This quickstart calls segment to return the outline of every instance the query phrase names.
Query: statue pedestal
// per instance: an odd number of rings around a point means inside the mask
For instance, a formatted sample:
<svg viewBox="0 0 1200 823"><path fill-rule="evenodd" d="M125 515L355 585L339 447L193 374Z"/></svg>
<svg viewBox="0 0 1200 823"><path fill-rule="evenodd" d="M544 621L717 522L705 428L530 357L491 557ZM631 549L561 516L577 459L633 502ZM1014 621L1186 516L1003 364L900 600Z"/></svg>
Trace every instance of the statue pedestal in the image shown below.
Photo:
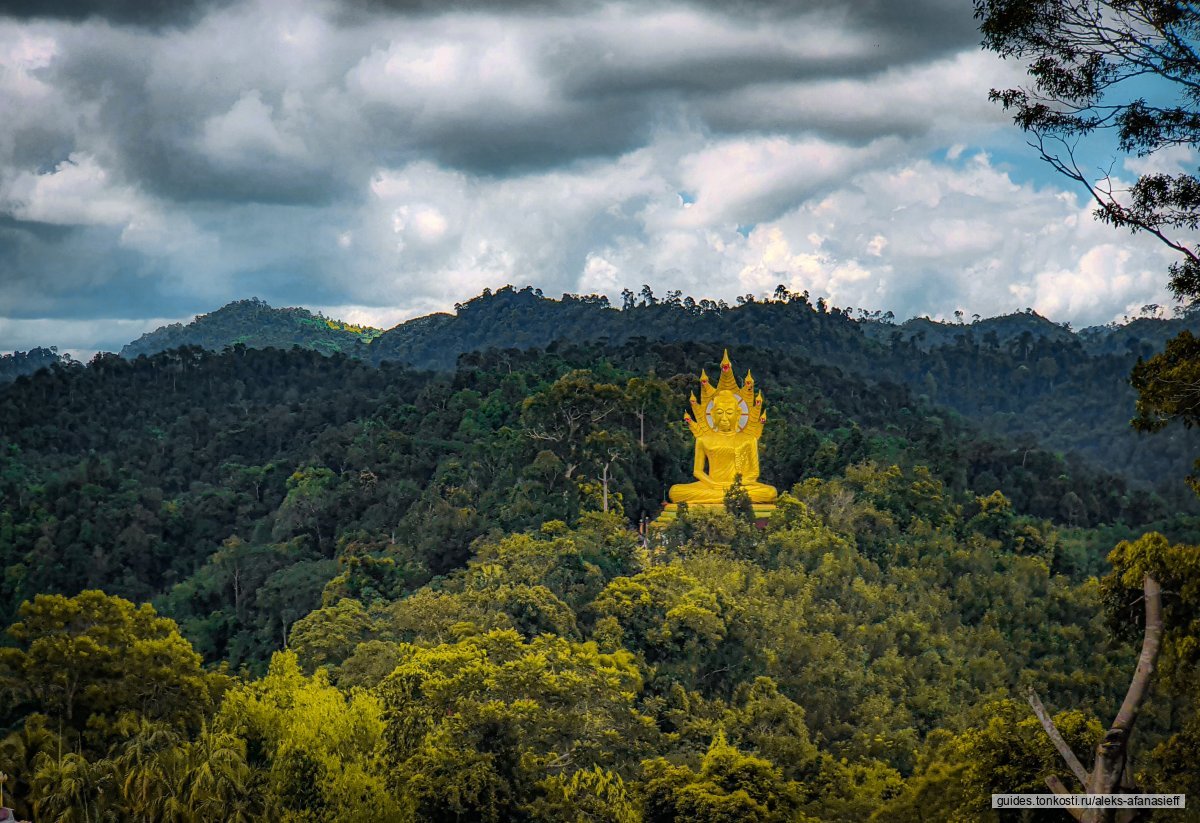
<svg viewBox="0 0 1200 823"><path fill-rule="evenodd" d="M678 518L678 504L672 503L666 503L663 510L658 517L649 524L651 528L663 529ZM775 510L775 504L753 504L752 507L755 523L761 528L766 526L766 522ZM689 512L704 509L725 511L723 504L697 504L693 503L688 505Z"/></svg>

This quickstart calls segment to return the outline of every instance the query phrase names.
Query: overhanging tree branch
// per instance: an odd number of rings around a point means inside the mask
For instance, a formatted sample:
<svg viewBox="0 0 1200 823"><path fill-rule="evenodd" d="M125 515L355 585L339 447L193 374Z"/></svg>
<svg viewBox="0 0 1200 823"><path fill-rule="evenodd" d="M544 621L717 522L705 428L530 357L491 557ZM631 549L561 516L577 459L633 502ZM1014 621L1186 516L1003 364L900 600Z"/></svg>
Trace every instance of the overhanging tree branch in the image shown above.
<svg viewBox="0 0 1200 823"><path fill-rule="evenodd" d="M1200 175L1144 173L1120 200L1111 189L1107 193L1081 173L1068 149L1066 160L1046 150L1048 139L1067 143L1100 130L1116 129L1119 152L1144 157L1170 146L1200 147L1200 55L1195 47L1200 38L1200 5L1165 0L973 0L985 49L1026 62L1030 84L1024 87L991 91L990 98L1012 111L1016 124L1037 138L1036 147L1058 172L1086 186L1099 206L1097 217L1111 225L1151 234L1185 259L1171 267L1170 287L1180 299L1200 299L1200 261L1196 244L1181 237L1200 226ZM1137 78L1151 78L1153 84L1121 85Z"/></svg>

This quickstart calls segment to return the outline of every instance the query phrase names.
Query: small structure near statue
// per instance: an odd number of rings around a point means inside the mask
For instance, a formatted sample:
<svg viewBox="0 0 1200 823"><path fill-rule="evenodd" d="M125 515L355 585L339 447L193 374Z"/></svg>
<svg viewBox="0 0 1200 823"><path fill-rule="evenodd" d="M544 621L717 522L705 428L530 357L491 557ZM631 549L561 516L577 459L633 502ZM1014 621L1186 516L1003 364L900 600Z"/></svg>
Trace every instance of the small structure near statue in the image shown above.
<svg viewBox="0 0 1200 823"><path fill-rule="evenodd" d="M748 372L741 386L736 382L727 350L722 359L719 381L714 388L705 371L700 372L700 399L691 394L691 413L683 416L695 439L693 470L694 482L674 485L669 490L669 502L655 524L662 527L676 518L680 503L691 507L724 507L726 494L737 481L749 497L756 519L767 518L773 510L777 494L775 487L759 482L760 469L758 445L766 420L761 391L756 393L752 375Z"/></svg>
<svg viewBox="0 0 1200 823"><path fill-rule="evenodd" d="M8 780L8 775L0 770L0 823L28 823L28 821L18 821L12 809L4 806L4 787Z"/></svg>

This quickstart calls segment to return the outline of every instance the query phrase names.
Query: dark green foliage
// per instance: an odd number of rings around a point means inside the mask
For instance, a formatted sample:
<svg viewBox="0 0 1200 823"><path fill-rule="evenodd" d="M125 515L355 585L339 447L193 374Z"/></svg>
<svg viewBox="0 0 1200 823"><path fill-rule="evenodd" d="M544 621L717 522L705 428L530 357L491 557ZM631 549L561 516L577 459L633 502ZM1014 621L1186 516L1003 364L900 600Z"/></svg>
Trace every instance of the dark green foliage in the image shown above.
<svg viewBox="0 0 1200 823"><path fill-rule="evenodd" d="M745 488L741 482L741 475L736 475L733 484L725 491L724 505L725 509L730 515L743 520L753 520L753 509L752 502Z"/></svg>
<svg viewBox="0 0 1200 823"><path fill-rule="evenodd" d="M157 598L207 658L261 666L297 620L322 603L322 592L371 602L388 599L465 564L476 540L492 530L523 530L553 519L572 522L607 505L632 520L656 516L667 485L686 475L687 434L673 418L698 371L720 359L720 347L632 343L618 348L556 347L551 353L504 351L466 354L454 375L436 376L306 351L235 349L218 354L188 348L131 361L101 355L86 368L59 366L15 383L0 395L0 610L42 591L69 594L94 587L135 599ZM763 477L775 483L834 476L867 459L903 466L927 460L953 502L1001 491L1016 513L1075 525L1160 520L1171 511L1163 502L1111 475L1039 450L987 439L969 425L939 413L894 383L874 384L798 357L733 349L768 390L773 422L763 443ZM931 504L918 477L871 491L882 514L906 522ZM1075 559L1076 568L1094 568L1097 560Z"/></svg>
<svg viewBox="0 0 1200 823"><path fill-rule="evenodd" d="M1023 451L1034 442L1073 461L1082 456L1137 483L1155 485L1177 507L1195 506L1182 482L1192 453L1200 450L1200 437L1174 426L1153 440L1141 437L1127 427L1136 395L1124 377L1139 357L1150 357L1181 329L1196 329L1200 314L1188 313L1172 321L1143 317L1124 325L1089 328L1077 334L1030 311L968 323L942 323L918 317L897 326L877 312L842 310L780 288L771 299L740 301L738 306L672 295L661 301L646 289L619 312L600 297L566 295L560 300L547 299L534 289L505 287L456 306L456 314L437 314L404 323L365 344L374 331L331 329L338 324L296 309L275 310L260 301L239 301L181 328L168 327L152 334L164 337L149 351L185 343L218 350L238 344L287 348L293 345L446 371L453 371L461 354L494 348L519 349L590 341L610 345L640 341L707 341L720 345L741 341L795 353L864 377L867 382L890 381L908 385L915 394L983 424L984 429L1017 439ZM649 418L670 419L675 410L664 408L664 397L652 387L630 388L640 425ZM792 463L818 467L827 454L815 452L817 443L803 428L786 433ZM638 378L659 366L645 351L624 364ZM788 422L774 414L772 427L781 438ZM606 451L598 445L590 450L593 461Z"/></svg>
<svg viewBox="0 0 1200 823"><path fill-rule="evenodd" d="M1065 454L1068 462L1082 456L1133 480L1159 485L1177 506L1192 505L1189 492L1179 481L1189 468L1190 453L1200 450L1200 437L1175 427L1154 440L1140 437L1128 427L1136 395L1125 377L1137 359L1157 352L1170 336L1185 328L1196 328L1200 316L1194 313L1175 320L1138 319L1124 326L1091 328L1076 334L1029 311L963 325L916 319L898 326L864 311L857 322L845 311L810 302L808 297L778 289L774 299L746 301L737 306L681 298L629 300L621 312L600 299L567 296L554 301L531 289L503 288L459 305L455 315L435 315L398 326L371 343L370 356L377 362L393 360L445 371L454 368L459 354L491 348L526 348L551 345L558 341L596 341L614 345L630 341L702 341L718 346L740 341L785 352L801 352L811 361L837 367L871 380L902 383L930 402L945 406L997 433ZM634 374L665 370L649 352L628 364ZM796 454L809 460L820 459L797 432Z"/></svg>

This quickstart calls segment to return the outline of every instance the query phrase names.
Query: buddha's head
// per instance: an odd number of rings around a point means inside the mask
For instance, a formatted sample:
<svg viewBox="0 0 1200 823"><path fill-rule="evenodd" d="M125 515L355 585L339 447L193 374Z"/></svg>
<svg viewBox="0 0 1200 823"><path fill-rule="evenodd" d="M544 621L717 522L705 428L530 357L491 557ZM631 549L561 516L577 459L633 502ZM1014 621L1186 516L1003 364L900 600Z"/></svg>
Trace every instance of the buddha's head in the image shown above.
<svg viewBox="0 0 1200 823"><path fill-rule="evenodd" d="M713 426L716 431L721 433L730 434L737 431L737 425L742 414L742 410L737 398L732 391L725 390L716 393L711 405L711 417Z"/></svg>

